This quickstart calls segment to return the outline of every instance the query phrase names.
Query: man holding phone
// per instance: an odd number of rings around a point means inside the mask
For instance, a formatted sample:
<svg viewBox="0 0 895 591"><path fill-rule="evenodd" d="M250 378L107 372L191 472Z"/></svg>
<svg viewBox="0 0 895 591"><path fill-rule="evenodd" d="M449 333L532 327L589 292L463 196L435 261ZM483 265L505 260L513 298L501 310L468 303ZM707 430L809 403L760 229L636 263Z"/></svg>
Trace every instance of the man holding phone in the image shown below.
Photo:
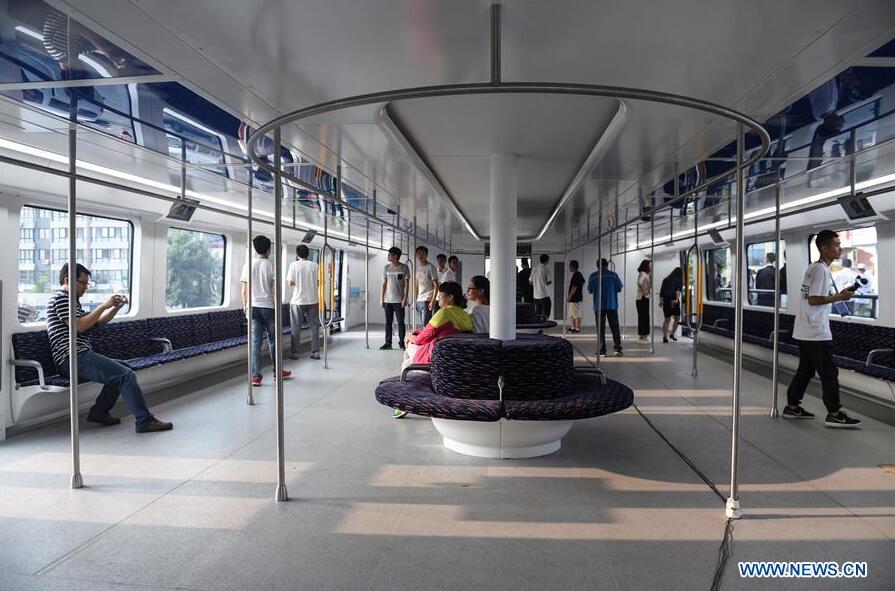
<svg viewBox="0 0 895 591"><path fill-rule="evenodd" d="M160 421L149 411L133 370L123 363L95 352L90 343L89 331L112 320L127 302L126 296L114 294L88 314L81 306L80 299L89 288L91 272L81 264L77 264L75 285L78 300L76 316L78 378L103 384L103 388L87 416L87 421L105 426L118 425L122 420L109 414L120 395L134 415L136 433L142 433L171 430L173 423ZM51 351L56 366L62 376L69 378L69 288L68 265L64 264L59 277L61 287L47 304L47 328Z"/></svg>
<svg viewBox="0 0 895 591"><path fill-rule="evenodd" d="M819 260L811 264L806 271L801 287L799 306L794 325L793 338L798 342L800 353L798 368L787 390L788 403L783 412L783 419L812 419L815 415L799 406L808 385L816 372L819 376L822 384L823 401L828 413L825 420L825 426L835 428L854 428L861 424L860 420L848 417L841 409L837 368L833 359L832 335L830 330L829 315L831 305L836 302L845 302L852 298L857 286L852 284L837 293L829 265L840 257L841 249L838 234L830 230L823 230L815 237L815 243L820 255Z"/></svg>

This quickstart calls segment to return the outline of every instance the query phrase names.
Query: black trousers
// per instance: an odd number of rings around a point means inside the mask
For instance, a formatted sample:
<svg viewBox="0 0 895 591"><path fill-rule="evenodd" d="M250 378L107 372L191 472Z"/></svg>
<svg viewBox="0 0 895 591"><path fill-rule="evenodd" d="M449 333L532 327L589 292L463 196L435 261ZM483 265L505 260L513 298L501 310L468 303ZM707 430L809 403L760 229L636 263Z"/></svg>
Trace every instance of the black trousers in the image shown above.
<svg viewBox="0 0 895 591"><path fill-rule="evenodd" d="M621 351L622 347L619 327L618 310L601 310L601 317L599 334L600 342L600 354L605 354L606 350L605 335L605 330L606 320L608 319L610 329L613 337L614 347L616 351Z"/></svg>
<svg viewBox="0 0 895 591"><path fill-rule="evenodd" d="M832 341L798 341L800 353L798 368L787 390L788 405L799 405L808 386L816 371L820 378L822 386L822 396L825 407L829 413L836 413L841 407L840 401L838 377L838 370L833 359L833 352Z"/></svg>
<svg viewBox="0 0 895 591"><path fill-rule="evenodd" d="M642 298L635 301L638 318L638 336L650 336L650 298Z"/></svg>
<svg viewBox="0 0 895 591"><path fill-rule="evenodd" d="M547 297L548 298L533 299L536 307L536 313L546 319L549 319L551 315L551 307L552 305L551 298Z"/></svg>
<svg viewBox="0 0 895 591"><path fill-rule="evenodd" d="M403 343L405 338L406 331L405 320L405 308L399 303L384 303L385 317L385 343L391 345L393 337L393 332L392 324L396 316L398 327L399 343Z"/></svg>

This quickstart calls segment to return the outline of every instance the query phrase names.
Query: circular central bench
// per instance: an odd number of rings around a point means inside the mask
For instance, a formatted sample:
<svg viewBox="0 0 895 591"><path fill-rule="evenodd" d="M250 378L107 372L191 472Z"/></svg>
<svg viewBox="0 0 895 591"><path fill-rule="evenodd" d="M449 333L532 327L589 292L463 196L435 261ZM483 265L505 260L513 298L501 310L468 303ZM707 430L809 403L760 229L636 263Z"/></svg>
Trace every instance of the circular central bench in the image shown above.
<svg viewBox="0 0 895 591"><path fill-rule="evenodd" d="M629 407L633 402L633 390L618 382L607 379L595 370L573 368L573 347L564 339L543 335L518 335L518 339L507 341L493 340L484 335L456 335L437 341L431 363L427 370L415 365L403 375L383 380L376 389L376 398L381 404L413 414L430 417L449 449L468 455L493 458L521 458L542 456L560 449L562 439L572 427L573 421L614 413Z"/></svg>

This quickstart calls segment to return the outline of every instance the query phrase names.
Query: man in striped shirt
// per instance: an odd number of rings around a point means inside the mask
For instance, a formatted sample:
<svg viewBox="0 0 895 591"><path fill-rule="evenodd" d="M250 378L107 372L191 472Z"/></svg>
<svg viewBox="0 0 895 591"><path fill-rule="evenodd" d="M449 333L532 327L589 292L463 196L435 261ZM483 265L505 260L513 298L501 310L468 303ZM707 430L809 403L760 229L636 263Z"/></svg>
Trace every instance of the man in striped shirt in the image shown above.
<svg viewBox="0 0 895 591"><path fill-rule="evenodd" d="M138 433L171 430L174 424L157 420L148 409L134 372L125 364L96 353L91 347L89 333L94 327L101 326L111 321L128 300L122 295L113 295L91 312L85 312L78 301L77 308L77 361L79 378L103 384L102 389L87 417L87 421L109 426L119 424L121 419L112 416L110 412L120 395L135 417L135 428ZM64 264L60 272L60 288L48 303L47 318L47 328L51 351L56 365L61 375L69 378L69 288L68 265ZM90 271L81 264L77 264L75 285L78 299L83 296L89 285Z"/></svg>

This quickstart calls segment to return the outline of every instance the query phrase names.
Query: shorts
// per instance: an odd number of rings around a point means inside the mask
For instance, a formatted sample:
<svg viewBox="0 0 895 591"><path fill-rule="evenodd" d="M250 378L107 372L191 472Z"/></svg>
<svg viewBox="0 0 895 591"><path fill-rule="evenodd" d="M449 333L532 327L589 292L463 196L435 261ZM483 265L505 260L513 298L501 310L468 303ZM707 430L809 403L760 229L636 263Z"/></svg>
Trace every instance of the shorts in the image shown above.
<svg viewBox="0 0 895 591"><path fill-rule="evenodd" d="M570 319L581 319L580 302L569 302L567 307L568 311L568 315Z"/></svg>
<svg viewBox="0 0 895 591"><path fill-rule="evenodd" d="M680 316L681 312L680 303L672 304L670 300L663 300L663 304L662 306L665 319L675 316Z"/></svg>

